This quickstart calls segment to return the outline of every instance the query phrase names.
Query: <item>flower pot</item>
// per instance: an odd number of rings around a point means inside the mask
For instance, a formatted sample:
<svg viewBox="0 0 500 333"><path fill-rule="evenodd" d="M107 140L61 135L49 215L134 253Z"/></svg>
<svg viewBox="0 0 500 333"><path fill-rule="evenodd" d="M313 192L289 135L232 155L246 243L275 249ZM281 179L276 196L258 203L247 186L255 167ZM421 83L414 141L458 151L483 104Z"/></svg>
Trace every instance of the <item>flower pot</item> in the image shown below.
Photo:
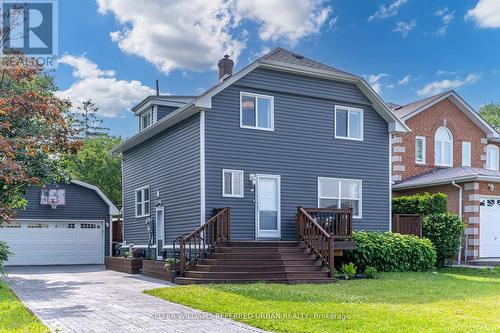
<svg viewBox="0 0 500 333"><path fill-rule="evenodd" d="M142 268L143 264L142 265L143 259L141 258L136 258L114 257L108 256L105 260L105 265L106 269L112 270L125 273L134 274L138 274Z"/></svg>

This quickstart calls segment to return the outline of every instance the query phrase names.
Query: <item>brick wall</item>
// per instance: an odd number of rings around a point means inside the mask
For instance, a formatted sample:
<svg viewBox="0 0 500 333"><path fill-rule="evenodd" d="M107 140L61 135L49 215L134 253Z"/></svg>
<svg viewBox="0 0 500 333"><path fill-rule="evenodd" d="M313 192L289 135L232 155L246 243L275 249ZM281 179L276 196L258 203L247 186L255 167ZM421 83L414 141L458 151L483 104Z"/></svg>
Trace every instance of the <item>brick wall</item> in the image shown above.
<svg viewBox="0 0 500 333"><path fill-rule="evenodd" d="M442 126L446 126L452 133L453 137L453 167L460 167L462 164L462 141L466 141L471 142L471 161L472 167L484 168L486 156L485 149L487 143L486 138L486 134L449 100L445 99L428 109L407 120L406 123L411 129L411 133L393 136L393 152L392 156L393 176L393 181L400 181L419 174L431 172L435 169L434 162L434 137L437 129ZM422 136L426 137L426 164L422 165L415 163L415 140L416 136Z"/></svg>

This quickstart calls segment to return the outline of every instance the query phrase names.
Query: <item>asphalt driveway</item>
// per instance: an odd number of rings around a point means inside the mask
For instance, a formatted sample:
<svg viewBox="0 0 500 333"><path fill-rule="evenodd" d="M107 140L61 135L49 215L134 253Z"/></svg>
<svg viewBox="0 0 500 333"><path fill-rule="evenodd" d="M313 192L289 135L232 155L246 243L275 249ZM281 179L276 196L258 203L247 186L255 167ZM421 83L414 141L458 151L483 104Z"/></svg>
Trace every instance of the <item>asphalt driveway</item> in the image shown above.
<svg viewBox="0 0 500 333"><path fill-rule="evenodd" d="M137 275L125 274L107 270L102 266L53 266L51 267L12 267L7 269L8 274L7 281L13 290L30 309L36 315L53 331L62 332L193 332L201 333L208 332L261 332L260 330L226 319L218 317L180 305L162 300L142 293L144 290L173 285L170 283Z"/></svg>

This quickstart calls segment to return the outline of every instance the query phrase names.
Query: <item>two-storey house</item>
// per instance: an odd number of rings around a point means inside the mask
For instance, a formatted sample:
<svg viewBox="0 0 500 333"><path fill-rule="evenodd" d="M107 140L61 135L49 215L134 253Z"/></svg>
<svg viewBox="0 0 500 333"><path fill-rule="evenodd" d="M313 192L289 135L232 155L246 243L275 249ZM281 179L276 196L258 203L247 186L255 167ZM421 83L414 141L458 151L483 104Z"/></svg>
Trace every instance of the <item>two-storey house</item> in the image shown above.
<svg viewBox="0 0 500 333"><path fill-rule="evenodd" d="M148 244L148 235L145 220L152 221L157 249L170 246L177 237L191 232L212 217L215 208L229 207L231 211L230 235L232 240L289 241L297 239L296 216L298 207L351 208L354 229L388 231L391 223L391 164L390 135L407 132L407 128L363 79L278 47L233 75L233 61L226 56L219 62L219 82L199 96L150 96L132 109L139 120L140 132L115 149L115 153L123 153L123 190L124 238L129 243Z"/></svg>
<svg viewBox="0 0 500 333"><path fill-rule="evenodd" d="M467 226L465 236L463 256L469 259L500 257L500 188L499 151L500 135L465 101L455 91L450 91L402 106L392 105L394 111L404 122L411 129L410 133L393 135L392 157L393 179L396 183L393 187L395 196L429 192L434 193L441 192L447 194L449 199L449 210L458 214Z"/></svg>

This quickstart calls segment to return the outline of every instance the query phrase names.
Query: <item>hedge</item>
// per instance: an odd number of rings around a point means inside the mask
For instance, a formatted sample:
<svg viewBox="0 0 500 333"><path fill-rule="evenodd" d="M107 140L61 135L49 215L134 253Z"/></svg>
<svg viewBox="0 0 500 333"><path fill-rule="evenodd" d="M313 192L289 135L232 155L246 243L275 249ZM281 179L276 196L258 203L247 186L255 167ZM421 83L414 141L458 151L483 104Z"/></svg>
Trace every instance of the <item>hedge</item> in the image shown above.
<svg viewBox="0 0 500 333"><path fill-rule="evenodd" d="M5 242L1 241L0 242L0 274L4 273L3 272L4 263L7 261L9 256L12 255L7 244Z"/></svg>
<svg viewBox="0 0 500 333"><path fill-rule="evenodd" d="M431 240L436 249L437 255L437 264L440 268L446 264L446 260L457 256L460 243L460 238L465 226L456 214L446 213L439 214L435 214L427 216L423 219L423 236Z"/></svg>
<svg viewBox="0 0 500 333"><path fill-rule="evenodd" d="M447 207L448 199L446 194L440 193L433 194L425 193L426 194L409 196L393 197L392 204L393 214L418 214L422 216L425 216L433 214L446 213L447 211Z"/></svg>
<svg viewBox="0 0 500 333"><path fill-rule="evenodd" d="M353 232L353 239L357 246L356 250L345 251L341 262L347 263L352 262L362 273L369 265L381 272L398 271L400 272L413 271L429 271L435 266L436 260L436 251L430 240L424 238L422 239L412 235L402 235L397 233L387 232L383 233L379 232Z"/></svg>

